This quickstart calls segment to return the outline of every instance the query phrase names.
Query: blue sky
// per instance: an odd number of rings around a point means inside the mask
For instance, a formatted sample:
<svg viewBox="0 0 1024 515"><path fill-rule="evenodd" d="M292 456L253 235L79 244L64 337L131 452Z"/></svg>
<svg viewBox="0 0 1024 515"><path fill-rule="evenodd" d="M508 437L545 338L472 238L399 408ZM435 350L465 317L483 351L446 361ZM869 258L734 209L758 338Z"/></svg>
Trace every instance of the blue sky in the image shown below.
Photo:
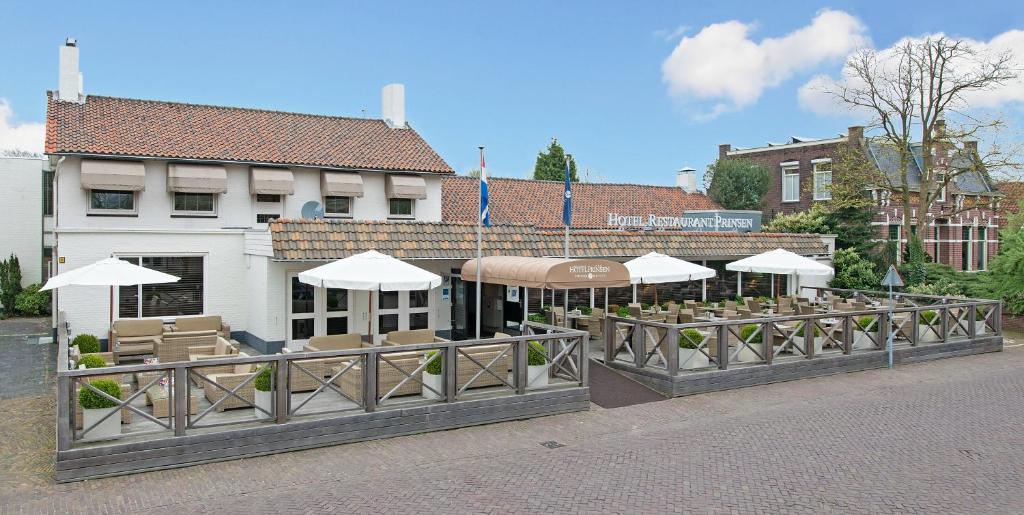
<svg viewBox="0 0 1024 515"><path fill-rule="evenodd" d="M798 89L818 74L836 75L842 66L844 34L837 37L838 50L803 44L772 59L792 59L790 72L765 79L765 69L750 70L726 48L715 47L692 53L680 73L681 90L674 91L661 66L684 38L693 38L710 25L738 21L754 47L765 38L782 38L814 23L826 8L842 14L850 34L881 50L903 37L940 32L986 42L1012 29L1024 29L1024 11L1016 2L961 2L942 8L931 2L416 2L297 2L257 8L250 2L189 3L185 2L0 3L5 23L0 35L0 100L0 148L35 129L45 116L45 91L57 85L57 47L67 35L79 39L85 93L352 116L380 116L380 87L389 82L406 83L408 120L458 172L477 167L476 145L487 145L489 171L494 175L520 177L529 174L537 152L556 136L585 168L604 181L671 184L675 170L686 164L701 170L716 157L719 142L749 147L793 136L832 137L856 121L848 116L815 114L798 100ZM733 78L700 77L692 61L736 64ZM1015 97L1001 106L1019 128L1021 102ZM837 34L830 26L821 26L824 35ZM712 117L716 105L724 112Z"/></svg>

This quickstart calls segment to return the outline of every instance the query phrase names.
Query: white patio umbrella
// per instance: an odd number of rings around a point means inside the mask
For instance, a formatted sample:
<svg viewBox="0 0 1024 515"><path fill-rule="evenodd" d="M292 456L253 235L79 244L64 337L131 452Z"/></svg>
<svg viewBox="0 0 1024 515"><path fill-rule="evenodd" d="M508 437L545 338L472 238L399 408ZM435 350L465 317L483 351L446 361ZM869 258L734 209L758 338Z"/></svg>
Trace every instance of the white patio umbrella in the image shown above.
<svg viewBox="0 0 1024 515"><path fill-rule="evenodd" d="M106 286L110 288L110 309L109 320L112 326L113 316L113 286L131 286L143 284L156 284L176 282L181 279L175 276L140 266L111 256L91 264L61 273L50 278L40 290L50 290L70 286Z"/></svg>
<svg viewBox="0 0 1024 515"><path fill-rule="evenodd" d="M367 251L302 272L297 276L300 282L318 287L374 291L394 291L427 290L440 286L442 278L436 274L376 251ZM371 329L373 322L373 304L371 299L369 308Z"/></svg>
<svg viewBox="0 0 1024 515"><path fill-rule="evenodd" d="M726 269L731 271L794 275L799 289L799 277L803 275L822 276L832 275L834 272L833 268L814 260L780 248L732 262L726 265Z"/></svg>
<svg viewBox="0 0 1024 515"><path fill-rule="evenodd" d="M715 276L716 272L712 269L673 257L655 252L649 253L624 263L630 274L630 278L633 285L633 302L636 302L636 284L654 284L676 282L685 282L710 278Z"/></svg>

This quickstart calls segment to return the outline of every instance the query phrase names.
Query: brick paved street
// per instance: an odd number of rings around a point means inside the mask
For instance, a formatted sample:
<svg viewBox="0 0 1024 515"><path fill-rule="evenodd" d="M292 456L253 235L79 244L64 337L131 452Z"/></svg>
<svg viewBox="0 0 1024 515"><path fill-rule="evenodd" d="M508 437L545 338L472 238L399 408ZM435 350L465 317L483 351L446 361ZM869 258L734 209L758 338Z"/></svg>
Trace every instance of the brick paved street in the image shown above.
<svg viewBox="0 0 1024 515"><path fill-rule="evenodd" d="M0 484L0 512L214 512L218 513L345 512L718 512L759 513L796 512L949 512L1006 513L1022 511L1024 471L1024 346L1003 352L906 366L892 372L880 370L710 394L619 408L421 435L58 486L21 472L20 480ZM10 445L10 433L0 426L2 445ZM553 440L565 446L549 449L539 443Z"/></svg>

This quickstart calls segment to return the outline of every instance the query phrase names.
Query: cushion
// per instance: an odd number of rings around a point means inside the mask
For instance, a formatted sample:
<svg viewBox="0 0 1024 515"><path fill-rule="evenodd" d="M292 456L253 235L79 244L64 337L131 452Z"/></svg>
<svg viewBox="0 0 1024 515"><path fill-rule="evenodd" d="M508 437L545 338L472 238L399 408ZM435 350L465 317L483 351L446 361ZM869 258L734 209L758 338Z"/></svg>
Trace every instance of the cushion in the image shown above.
<svg viewBox="0 0 1024 515"><path fill-rule="evenodd" d="M220 331L222 323L220 316L213 315L213 316L180 317L175 320L175 324L177 331L196 331L209 330Z"/></svg>
<svg viewBox="0 0 1024 515"><path fill-rule="evenodd" d="M314 348L319 351L340 350L358 349L362 347L362 336L357 333L344 334L321 336L314 336L309 339L308 347Z"/></svg>
<svg viewBox="0 0 1024 515"><path fill-rule="evenodd" d="M214 350L214 354L219 355L224 355L228 354L229 343L222 338L217 338L217 342L216 342Z"/></svg>
<svg viewBox="0 0 1024 515"><path fill-rule="evenodd" d="M391 342L398 344L432 343L434 340L434 331L430 329L419 329L415 330L393 331L387 334L386 339Z"/></svg>
<svg viewBox="0 0 1024 515"><path fill-rule="evenodd" d="M118 334L119 337L137 337L159 335L163 334L163 322L159 319L150 319L134 320L122 319L114 322L114 329Z"/></svg>
<svg viewBox="0 0 1024 515"><path fill-rule="evenodd" d="M239 364L235 365L234 374L243 374L252 373L253 365L249 363ZM245 352L239 352L238 357L249 357Z"/></svg>

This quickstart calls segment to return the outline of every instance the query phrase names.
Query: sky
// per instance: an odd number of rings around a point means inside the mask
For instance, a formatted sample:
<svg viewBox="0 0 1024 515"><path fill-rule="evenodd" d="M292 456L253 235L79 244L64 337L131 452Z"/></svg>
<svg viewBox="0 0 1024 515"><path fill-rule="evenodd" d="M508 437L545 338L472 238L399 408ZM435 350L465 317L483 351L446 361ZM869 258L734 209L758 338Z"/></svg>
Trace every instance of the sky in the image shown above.
<svg viewBox="0 0 1024 515"><path fill-rule="evenodd" d="M556 136L591 181L674 184L677 169L687 165L702 170L717 157L719 143L747 147L799 137L832 137L865 120L830 107L813 86L839 76L845 58L858 48L886 49L902 38L942 33L1000 49L1017 49L1024 58L1024 10L1015 2L851 2L624 2L573 1L461 2L280 2L263 6L254 2L0 2L0 147L41 151L46 91L56 89L58 48L67 36L78 39L86 94L259 108L332 115L380 117L380 87L392 82L405 83L408 121L458 173L479 167L477 145L486 146L488 171L492 176L527 177L538 153ZM1003 115L1013 129L1024 127L1024 78L985 98L987 107Z"/></svg>

